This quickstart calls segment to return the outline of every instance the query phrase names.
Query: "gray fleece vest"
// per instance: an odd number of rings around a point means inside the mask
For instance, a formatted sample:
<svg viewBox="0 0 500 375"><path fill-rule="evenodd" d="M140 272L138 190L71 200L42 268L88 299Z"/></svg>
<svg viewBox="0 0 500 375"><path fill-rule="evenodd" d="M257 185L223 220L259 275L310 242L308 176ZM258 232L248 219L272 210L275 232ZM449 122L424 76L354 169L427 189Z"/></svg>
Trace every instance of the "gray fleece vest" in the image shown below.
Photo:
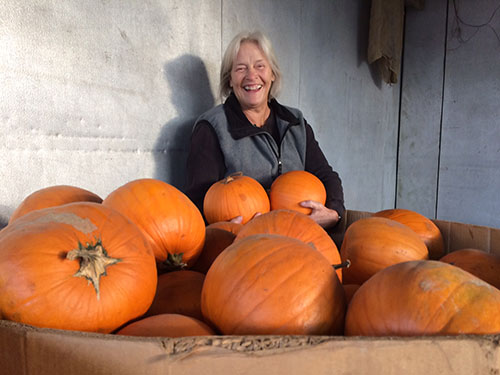
<svg viewBox="0 0 500 375"><path fill-rule="evenodd" d="M276 124L280 132L281 144L277 145L273 137L265 131L238 139L234 139L228 131L228 121L221 104L201 115L197 121L206 120L212 125L217 135L224 158L226 169L226 176L239 172L254 178L262 184L265 189L269 189L271 184L278 175L293 170L304 170L305 166L306 146L306 134L305 123L301 112L295 108L285 107L299 120L299 124L291 125L287 121L276 116Z"/></svg>

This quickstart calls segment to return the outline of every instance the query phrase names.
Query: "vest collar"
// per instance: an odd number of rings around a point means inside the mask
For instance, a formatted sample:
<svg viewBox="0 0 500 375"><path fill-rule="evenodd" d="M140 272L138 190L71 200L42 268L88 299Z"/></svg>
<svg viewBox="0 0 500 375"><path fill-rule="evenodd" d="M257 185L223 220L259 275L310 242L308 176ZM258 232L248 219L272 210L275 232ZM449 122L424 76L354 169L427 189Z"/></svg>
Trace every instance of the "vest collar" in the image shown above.
<svg viewBox="0 0 500 375"><path fill-rule="evenodd" d="M224 103L223 108L228 121L228 131L234 139L239 139L251 135L257 134L263 132L260 128L253 126L244 114L238 101L234 93L231 93ZM295 116L285 107L278 103L274 98L270 100L271 115L275 114L277 118L281 119L288 123L288 126L299 125L300 123L299 119Z"/></svg>

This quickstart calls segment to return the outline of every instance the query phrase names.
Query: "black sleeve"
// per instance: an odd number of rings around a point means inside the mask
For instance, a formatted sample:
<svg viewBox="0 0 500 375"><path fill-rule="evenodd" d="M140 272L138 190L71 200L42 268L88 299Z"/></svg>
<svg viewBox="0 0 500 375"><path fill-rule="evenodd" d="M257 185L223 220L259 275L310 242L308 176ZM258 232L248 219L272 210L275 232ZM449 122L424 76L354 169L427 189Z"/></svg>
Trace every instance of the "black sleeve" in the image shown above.
<svg viewBox="0 0 500 375"><path fill-rule="evenodd" d="M195 204L203 215L203 201L205 194L212 184L220 180L224 177L225 166L224 159L215 130L207 121L201 121L196 126L191 136L190 147L187 162L187 183L186 194Z"/></svg>
<svg viewBox="0 0 500 375"><path fill-rule="evenodd" d="M325 186L327 194L325 207L336 210L339 215L343 218L345 210L343 190L341 180L337 172L334 171L328 162L314 136L314 133L310 125L306 123L306 136L307 140L305 170L317 176L322 181Z"/></svg>

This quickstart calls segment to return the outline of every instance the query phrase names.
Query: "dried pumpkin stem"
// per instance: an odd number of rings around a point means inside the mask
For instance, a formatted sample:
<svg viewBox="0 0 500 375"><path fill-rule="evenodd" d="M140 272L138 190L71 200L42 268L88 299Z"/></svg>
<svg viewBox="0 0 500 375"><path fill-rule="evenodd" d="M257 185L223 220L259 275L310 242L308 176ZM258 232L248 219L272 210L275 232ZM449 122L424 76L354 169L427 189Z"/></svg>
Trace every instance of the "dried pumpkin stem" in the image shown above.
<svg viewBox="0 0 500 375"><path fill-rule="evenodd" d="M236 172L226 177L222 182L223 184L227 184L235 180L235 177L239 177L243 176L243 172L239 171L241 172Z"/></svg>
<svg viewBox="0 0 500 375"><path fill-rule="evenodd" d="M160 263L159 267L161 270L161 272L167 272L185 269L187 267L187 263L183 262L183 253L173 254L168 253L166 260Z"/></svg>
<svg viewBox="0 0 500 375"><path fill-rule="evenodd" d="M70 260L79 260L80 268L73 276L76 277L82 277L88 280L88 282L92 284L96 292L98 301L100 298L100 276L107 276L106 268L121 261L121 259L109 257L99 238L94 245L87 242L85 248L79 241L78 245L78 249L74 249L68 252L66 258Z"/></svg>
<svg viewBox="0 0 500 375"><path fill-rule="evenodd" d="M339 264L332 265L335 270L342 268L349 268L351 264L351 262L348 258L347 260Z"/></svg>

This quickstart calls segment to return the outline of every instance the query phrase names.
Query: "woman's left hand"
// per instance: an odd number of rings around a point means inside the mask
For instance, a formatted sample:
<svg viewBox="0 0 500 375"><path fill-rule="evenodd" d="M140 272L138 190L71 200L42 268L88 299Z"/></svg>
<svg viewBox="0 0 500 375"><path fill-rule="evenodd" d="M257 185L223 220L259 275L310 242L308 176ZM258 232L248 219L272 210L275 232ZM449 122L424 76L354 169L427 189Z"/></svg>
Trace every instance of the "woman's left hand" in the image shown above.
<svg viewBox="0 0 500 375"><path fill-rule="evenodd" d="M300 206L311 209L311 213L309 215L314 221L324 228L332 227L340 220L340 216L336 210L330 209L317 201L309 200L304 201L300 202Z"/></svg>

